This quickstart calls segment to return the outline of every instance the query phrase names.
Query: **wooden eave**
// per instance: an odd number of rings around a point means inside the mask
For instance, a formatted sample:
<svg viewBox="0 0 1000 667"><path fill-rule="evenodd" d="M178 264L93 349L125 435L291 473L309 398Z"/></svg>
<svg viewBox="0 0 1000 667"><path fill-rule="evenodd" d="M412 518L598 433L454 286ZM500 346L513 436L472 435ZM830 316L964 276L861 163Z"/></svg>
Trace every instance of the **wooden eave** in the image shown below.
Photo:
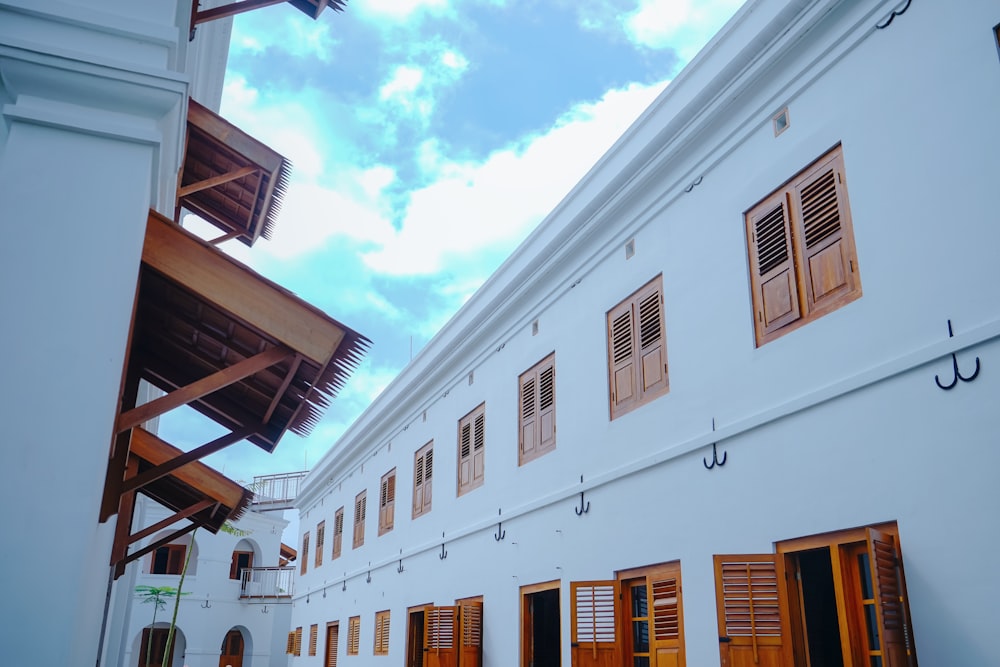
<svg viewBox="0 0 1000 667"><path fill-rule="evenodd" d="M192 11L192 30L197 24L226 17L232 16L252 10L285 2L285 0L243 0L200 11L198 9L198 0L193 0ZM313 19L317 19L324 9L328 7L334 11L343 11L346 5L346 0L286 0L289 4L298 9Z"/></svg>
<svg viewBox="0 0 1000 667"><path fill-rule="evenodd" d="M178 215L181 207L186 208L222 230L223 235L214 242L236 238L250 247L260 237L269 238L279 211L291 168L288 160L191 98L188 109L186 150L179 180L178 197Z"/></svg>

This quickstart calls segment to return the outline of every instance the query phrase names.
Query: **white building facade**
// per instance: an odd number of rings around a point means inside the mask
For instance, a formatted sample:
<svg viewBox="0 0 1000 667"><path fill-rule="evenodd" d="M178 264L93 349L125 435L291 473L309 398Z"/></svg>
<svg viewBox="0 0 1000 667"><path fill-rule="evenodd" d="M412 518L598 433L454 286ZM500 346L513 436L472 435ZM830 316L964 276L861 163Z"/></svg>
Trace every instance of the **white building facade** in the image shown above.
<svg viewBox="0 0 1000 667"><path fill-rule="evenodd" d="M997 33L1000 7L988 0L953 3L835 0L750 0L348 431L311 473L300 496L300 575L294 598L292 665L535 665L814 665L983 665L995 662L991 641L997 583L989 573L998 542L995 523L1000 344L1000 234L992 192L1000 166L1000 62Z"/></svg>

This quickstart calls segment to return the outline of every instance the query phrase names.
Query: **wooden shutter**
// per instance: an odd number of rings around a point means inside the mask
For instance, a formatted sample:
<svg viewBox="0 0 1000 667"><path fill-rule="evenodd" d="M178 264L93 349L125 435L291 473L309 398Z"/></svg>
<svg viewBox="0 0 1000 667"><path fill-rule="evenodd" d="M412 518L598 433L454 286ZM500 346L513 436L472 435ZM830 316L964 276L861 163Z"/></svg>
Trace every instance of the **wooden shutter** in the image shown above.
<svg viewBox="0 0 1000 667"><path fill-rule="evenodd" d="M314 566L318 567L322 565L325 535L325 521L320 521L317 526L316 531L315 560Z"/></svg>
<svg viewBox="0 0 1000 667"><path fill-rule="evenodd" d="M609 376L611 388L611 415L612 419L667 391L668 387L662 285L662 276L658 276L608 313Z"/></svg>
<svg viewBox="0 0 1000 667"><path fill-rule="evenodd" d="M382 478L380 486L379 515L379 536L393 528L394 520L395 478L395 468Z"/></svg>
<svg viewBox="0 0 1000 667"><path fill-rule="evenodd" d="M384 610L376 613L375 619L374 638L374 655L388 655L389 649L390 617L390 611Z"/></svg>
<svg viewBox="0 0 1000 667"><path fill-rule="evenodd" d="M414 472L413 518L415 518L431 510L433 471L433 440L419 450L415 453Z"/></svg>
<svg viewBox="0 0 1000 667"><path fill-rule="evenodd" d="M364 541L364 531L366 515L366 492L363 491L356 496L354 522L353 548L357 548L363 545Z"/></svg>
<svg viewBox="0 0 1000 667"><path fill-rule="evenodd" d="M458 667L459 638L458 633L459 629L458 606L429 606L424 608L424 667Z"/></svg>
<svg viewBox="0 0 1000 667"><path fill-rule="evenodd" d="M650 654L655 656L653 664L657 667L681 667L685 666L680 574L679 567L649 576L651 612Z"/></svg>
<svg viewBox="0 0 1000 667"><path fill-rule="evenodd" d="M520 431L519 464L527 462L554 449L556 429L555 422L555 384L554 355L551 355L520 377L519 416Z"/></svg>
<svg viewBox="0 0 1000 667"><path fill-rule="evenodd" d="M459 449L458 494L460 495L481 485L484 479L485 435L485 404L482 404L459 421Z"/></svg>
<svg viewBox="0 0 1000 667"><path fill-rule="evenodd" d="M794 667L788 622L789 616L785 591L784 572L781 556L773 554L714 556L721 663L726 667Z"/></svg>
<svg viewBox="0 0 1000 667"><path fill-rule="evenodd" d="M612 418L634 406L638 398L637 391L635 357L635 330L633 301L629 300L608 313L608 336L609 346L611 397L611 410Z"/></svg>
<svg viewBox="0 0 1000 667"><path fill-rule="evenodd" d="M337 662L339 631L339 625L335 623L328 623L326 634L326 645L325 662L324 667L337 667Z"/></svg>
<svg viewBox="0 0 1000 667"><path fill-rule="evenodd" d="M332 554L332 558L335 559L341 555L344 517L344 508L342 507L335 512L333 541Z"/></svg>
<svg viewBox="0 0 1000 667"><path fill-rule="evenodd" d="M300 626L295 629L294 637L293 656L300 656L301 654L302 631L302 627Z"/></svg>
<svg viewBox="0 0 1000 667"><path fill-rule="evenodd" d="M874 596L878 636L881 642L882 660L883 667L906 667L908 663L906 631L905 608L906 603L899 573L899 555L893 536L879 531L873 528L867 528L867 538L871 578Z"/></svg>
<svg viewBox="0 0 1000 667"><path fill-rule="evenodd" d="M307 571L307 565L308 561L310 537L308 531L303 536L301 553L299 557L300 559L300 574L304 575Z"/></svg>
<svg viewBox="0 0 1000 667"><path fill-rule="evenodd" d="M530 461L538 455L536 449L537 443L536 427L537 409L537 378L535 372L530 372L520 380L519 411L520 444L519 451L519 463Z"/></svg>
<svg viewBox="0 0 1000 667"><path fill-rule="evenodd" d="M538 413L536 421L538 430L537 445L541 453L549 451L555 447L555 396L554 357L545 363L538 373Z"/></svg>
<svg viewBox="0 0 1000 667"><path fill-rule="evenodd" d="M310 627L309 643L308 648L308 656L315 656L317 652L318 628L318 624L312 624Z"/></svg>
<svg viewBox="0 0 1000 667"><path fill-rule="evenodd" d="M459 634L460 641L459 658L459 667L480 667L482 660L482 627L483 607L482 602L462 602L459 606L459 617L460 621Z"/></svg>
<svg viewBox="0 0 1000 667"><path fill-rule="evenodd" d="M752 209L746 216L750 263L751 283L755 313L754 320L758 343L763 342L764 337L799 319L801 315L797 278L795 270L791 228L789 216L787 191L782 189L769 197Z"/></svg>
<svg viewBox="0 0 1000 667"><path fill-rule="evenodd" d="M349 617L349 623L347 645L347 655L358 655L359 651L360 627L360 616Z"/></svg>
<svg viewBox="0 0 1000 667"><path fill-rule="evenodd" d="M618 616L616 587L614 581L584 581L570 583L571 602L571 667L614 667L619 651L619 645L616 621Z"/></svg>
<svg viewBox="0 0 1000 667"><path fill-rule="evenodd" d="M287 636L286 645L286 654L294 654L295 646L295 631L290 631Z"/></svg>
<svg viewBox="0 0 1000 667"><path fill-rule="evenodd" d="M856 284L856 262L849 208L844 180L843 158L839 148L796 181L792 190L792 198L796 214L799 260L801 264L807 313L836 306L838 297L854 292Z"/></svg>

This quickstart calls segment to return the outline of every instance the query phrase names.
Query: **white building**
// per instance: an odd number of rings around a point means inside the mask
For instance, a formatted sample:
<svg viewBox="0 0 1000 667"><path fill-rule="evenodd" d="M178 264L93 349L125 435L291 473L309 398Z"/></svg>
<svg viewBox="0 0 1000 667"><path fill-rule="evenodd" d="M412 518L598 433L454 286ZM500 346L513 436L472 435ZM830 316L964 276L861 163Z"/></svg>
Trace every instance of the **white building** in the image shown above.
<svg viewBox="0 0 1000 667"><path fill-rule="evenodd" d="M994 663L996 521L1000 378L1000 236L994 191L1000 168L1000 62L997 33L1000 5L991 0L954 3L887 0L750 0L345 434L309 475L299 499L301 539L292 626L302 630L291 665L679 666L810 665L985 665Z"/></svg>
<svg viewBox="0 0 1000 667"><path fill-rule="evenodd" d="M181 206L199 212L229 235L250 243L269 231L287 172L285 160L216 116L228 48L228 27L217 20L201 24L192 42L192 23L220 15L190 0L0 0L0 276L1 344L9 352L0 381L0 417L5 425L0 503L7 511L8 548L0 549L4 588L0 609L0 664L45 666L106 664L121 627L111 626L117 579L160 540L145 545L133 512L138 494L152 497L171 510L169 542L199 527L213 533L249 503L249 493L196 460L242 439L271 452L287 430L305 432L349 374L368 341L176 225ZM191 405L232 432L191 452L180 451L141 428L149 420L180 405ZM326 6L342 9L340 0L292 0L293 7L315 16ZM167 395L142 405L138 393L143 379Z"/></svg>

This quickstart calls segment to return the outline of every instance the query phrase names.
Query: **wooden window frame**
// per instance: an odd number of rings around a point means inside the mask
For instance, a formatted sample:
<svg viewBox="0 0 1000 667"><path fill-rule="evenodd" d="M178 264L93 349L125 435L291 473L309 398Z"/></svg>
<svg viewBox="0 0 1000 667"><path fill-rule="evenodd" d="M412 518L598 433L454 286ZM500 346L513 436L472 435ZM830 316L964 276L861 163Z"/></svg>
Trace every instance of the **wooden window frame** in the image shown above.
<svg viewBox="0 0 1000 667"><path fill-rule="evenodd" d="M414 455L414 477L412 511L412 518L415 519L430 512L432 508L434 467L434 441L431 440L416 451Z"/></svg>
<svg viewBox="0 0 1000 667"><path fill-rule="evenodd" d="M822 317L861 297L862 291L842 149L839 143L744 213L755 342L759 347ZM804 201L815 205L826 201L830 206L804 205Z"/></svg>
<svg viewBox="0 0 1000 667"><path fill-rule="evenodd" d="M360 624L360 616L351 616L348 621L347 655L353 655L355 656L359 654Z"/></svg>
<svg viewBox="0 0 1000 667"><path fill-rule="evenodd" d="M458 421L458 444L457 495L460 496L483 485L485 473L485 401Z"/></svg>
<svg viewBox="0 0 1000 667"><path fill-rule="evenodd" d="M152 553L150 559L149 574L158 575L180 575L183 569L183 565L186 555L186 551L189 545L181 544L169 544L156 548ZM167 553L164 572L155 572L156 564L157 554L163 551Z"/></svg>
<svg viewBox="0 0 1000 667"><path fill-rule="evenodd" d="M552 352L518 377L518 466L523 465L556 449L556 389L555 352Z"/></svg>
<svg viewBox="0 0 1000 667"><path fill-rule="evenodd" d="M310 540L310 534L307 530L303 535L302 542L302 548L299 555L300 561L300 575L306 574L308 570L308 563Z"/></svg>
<svg viewBox="0 0 1000 667"><path fill-rule="evenodd" d="M366 490L362 490L356 497L355 501L354 524L354 530L352 544L352 548L356 549L364 545L367 496Z"/></svg>
<svg viewBox="0 0 1000 667"><path fill-rule="evenodd" d="M344 506L341 506L336 512L334 518L334 526L332 552L332 559L335 560L341 556L342 550L344 515Z"/></svg>
<svg viewBox="0 0 1000 667"><path fill-rule="evenodd" d="M310 627L308 650L308 655L313 656L317 655L318 633L318 624L312 624Z"/></svg>
<svg viewBox="0 0 1000 667"><path fill-rule="evenodd" d="M323 552L325 537L325 520L318 523L316 529L316 533L315 556L314 567L321 567L323 560Z"/></svg>
<svg viewBox="0 0 1000 667"><path fill-rule="evenodd" d="M390 610L384 610L375 613L375 624L373 646L373 653L377 656L381 655L384 656L389 654Z"/></svg>
<svg viewBox="0 0 1000 667"><path fill-rule="evenodd" d="M669 392L663 288L661 273L606 313L608 350L609 416L613 420Z"/></svg>
<svg viewBox="0 0 1000 667"><path fill-rule="evenodd" d="M626 663L630 663L629 657L633 657L631 628L633 619L631 615L632 587L642 579L647 598L647 614L649 643L648 654L651 662L655 663L658 655L664 661L669 653L674 657L672 663L682 667L686 664L683 617L683 600L680 561L671 562L619 571L617 577L620 605L619 627L623 653ZM657 595L662 596L663 605L658 604Z"/></svg>
<svg viewBox="0 0 1000 667"><path fill-rule="evenodd" d="M533 621L529 598L535 594L552 590L557 591L559 598L560 631L561 631L562 621L561 580L550 580L550 581L520 586L519 591L519 645L520 667L529 667L533 658L533 630L532 625ZM562 643L559 639L560 665L562 654Z"/></svg>
<svg viewBox="0 0 1000 667"><path fill-rule="evenodd" d="M396 492L396 467L381 477L380 483L379 504L379 520L378 535L381 536L393 529L394 523L394 508Z"/></svg>
<svg viewBox="0 0 1000 667"><path fill-rule="evenodd" d="M253 567L254 551L236 550L232 551L232 557L229 578L238 581L242 580L241 573L243 569L250 569ZM239 568L239 555L248 555L248 565L244 568Z"/></svg>

